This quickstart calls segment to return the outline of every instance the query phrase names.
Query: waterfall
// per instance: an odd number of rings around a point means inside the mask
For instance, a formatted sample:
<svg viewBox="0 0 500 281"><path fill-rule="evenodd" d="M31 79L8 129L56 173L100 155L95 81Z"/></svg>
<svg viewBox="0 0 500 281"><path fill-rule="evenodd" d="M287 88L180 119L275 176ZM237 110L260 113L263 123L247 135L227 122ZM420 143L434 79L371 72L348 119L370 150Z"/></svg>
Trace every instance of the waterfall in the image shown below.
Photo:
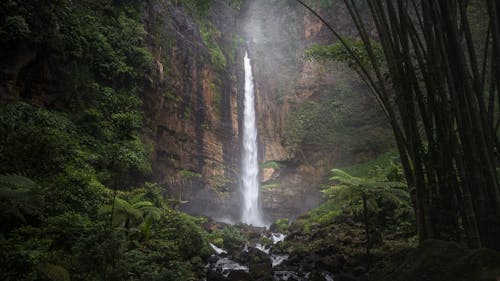
<svg viewBox="0 0 500 281"><path fill-rule="evenodd" d="M245 84L244 106L243 123L243 144L242 167L243 201L242 218L243 223L250 224L256 226L264 226L261 211L259 207L258 157L257 142L257 134L255 110L255 98L252 69L247 51L244 58Z"/></svg>

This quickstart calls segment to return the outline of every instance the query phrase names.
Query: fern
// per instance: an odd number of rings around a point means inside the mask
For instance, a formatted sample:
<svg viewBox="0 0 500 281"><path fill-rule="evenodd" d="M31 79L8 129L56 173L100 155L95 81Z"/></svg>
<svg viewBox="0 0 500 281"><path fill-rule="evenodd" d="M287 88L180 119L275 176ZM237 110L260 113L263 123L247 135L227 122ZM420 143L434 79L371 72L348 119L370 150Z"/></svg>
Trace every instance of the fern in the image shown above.
<svg viewBox="0 0 500 281"><path fill-rule="evenodd" d="M116 226L125 224L126 220L127 221L134 223L138 225L147 219L150 218L155 221L160 220L163 214L162 209L155 207L153 203L149 201L142 201L136 202L132 204L130 202L120 198L116 198L114 205L114 210L112 205L105 205L100 208L98 213L102 216L110 215L113 210L113 220L112 224Z"/></svg>
<svg viewBox="0 0 500 281"><path fill-rule="evenodd" d="M405 190L406 186L404 183L392 181L380 181L371 179L355 177L340 169L332 169L330 180L335 181L335 184L321 191L331 199L341 202L346 200L354 213L358 213L362 212L361 199L364 195L367 200L367 211L373 213L378 213L380 208L377 198L394 206L411 210L409 193Z"/></svg>
<svg viewBox="0 0 500 281"><path fill-rule="evenodd" d="M44 274L49 280L54 281L70 281L70 275L69 273L64 267L57 265L46 263L45 263L38 266L38 270Z"/></svg>
<svg viewBox="0 0 500 281"><path fill-rule="evenodd" d="M0 214L2 221L19 222L28 223L28 217L37 217L41 215L44 204L43 203L43 197L41 194L41 188L32 180L26 177L19 175L0 175Z"/></svg>
<svg viewBox="0 0 500 281"><path fill-rule="evenodd" d="M20 175L1 175L0 178L0 186L2 189L5 188L15 189L22 190L31 190L36 189L39 187L38 186L35 182L28 178Z"/></svg>

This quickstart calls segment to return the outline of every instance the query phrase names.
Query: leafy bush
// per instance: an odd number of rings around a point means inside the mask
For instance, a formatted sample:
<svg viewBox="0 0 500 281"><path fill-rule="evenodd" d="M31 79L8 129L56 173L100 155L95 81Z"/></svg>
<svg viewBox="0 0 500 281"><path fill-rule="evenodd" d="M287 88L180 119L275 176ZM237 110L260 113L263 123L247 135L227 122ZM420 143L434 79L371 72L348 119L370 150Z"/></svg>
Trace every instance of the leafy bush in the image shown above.
<svg viewBox="0 0 500 281"><path fill-rule="evenodd" d="M279 219L274 222L274 226L275 225L278 232L283 233L287 233L289 228L290 222L290 220L286 218L282 218L284 219Z"/></svg>
<svg viewBox="0 0 500 281"><path fill-rule="evenodd" d="M13 99L20 97L27 102L7 102L0 104L0 209L1 226L0 245L0 280L199 280L198 274L201 257L209 256L209 249L198 220L170 209L162 196L163 189L152 183L141 183L151 170L148 152L140 137L140 130L143 125L142 103L139 94L144 86L148 86L153 57L145 45L146 33L142 21L141 1L87 0L83 1L7 0L0 3L0 45L6 57L20 46L37 55L37 62L27 66L14 82ZM2 71L0 80L13 79L8 72ZM110 224L110 214L114 204L113 224ZM44 109L32 104L43 104ZM38 60L44 68L39 70Z"/></svg>
<svg viewBox="0 0 500 281"><path fill-rule="evenodd" d="M209 50L212 64L214 65L217 71L225 71L227 64L226 56L221 49L217 41L217 38L220 37L220 33L217 29L212 26L206 26L200 29L203 41L205 45Z"/></svg>
<svg viewBox="0 0 500 281"><path fill-rule="evenodd" d="M243 246L248 239L242 234L240 230L232 226L225 226L224 228L215 231L209 235L209 239L215 244L228 250L233 249L238 249Z"/></svg>
<svg viewBox="0 0 500 281"><path fill-rule="evenodd" d="M273 161L269 161L264 163L261 165L261 169L262 167L263 169L268 168L278 169L282 166L278 163Z"/></svg>

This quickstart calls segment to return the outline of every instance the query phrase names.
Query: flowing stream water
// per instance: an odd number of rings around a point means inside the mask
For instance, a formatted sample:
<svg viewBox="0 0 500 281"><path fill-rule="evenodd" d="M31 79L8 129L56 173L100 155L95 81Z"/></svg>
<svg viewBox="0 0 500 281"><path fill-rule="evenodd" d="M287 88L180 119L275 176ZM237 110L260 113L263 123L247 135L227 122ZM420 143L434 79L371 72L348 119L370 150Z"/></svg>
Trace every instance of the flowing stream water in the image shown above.
<svg viewBox="0 0 500 281"><path fill-rule="evenodd" d="M257 133L255 107L255 96L252 69L248 53L246 51L244 59L245 83L243 125L243 144L242 167L243 201L242 212L242 222L248 224L256 226L265 226L259 205L258 158Z"/></svg>

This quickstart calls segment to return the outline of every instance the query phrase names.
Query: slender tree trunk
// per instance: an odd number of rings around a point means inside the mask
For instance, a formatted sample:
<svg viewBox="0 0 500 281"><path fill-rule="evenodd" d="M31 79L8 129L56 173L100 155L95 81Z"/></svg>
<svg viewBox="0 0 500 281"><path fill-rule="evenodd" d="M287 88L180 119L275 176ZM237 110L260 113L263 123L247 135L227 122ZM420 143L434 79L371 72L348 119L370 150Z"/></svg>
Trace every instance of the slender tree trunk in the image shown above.
<svg viewBox="0 0 500 281"><path fill-rule="evenodd" d="M115 205L117 194L117 184L116 175L114 175L113 180L113 196L111 212L110 217L110 228L114 227L113 226L113 221Z"/></svg>
<svg viewBox="0 0 500 281"><path fill-rule="evenodd" d="M369 225L368 213L367 200L367 196L365 192L363 192L362 195L363 206L364 218L365 225L366 245L366 249L367 265L367 269L370 269L371 265L370 245L371 241L370 242Z"/></svg>

